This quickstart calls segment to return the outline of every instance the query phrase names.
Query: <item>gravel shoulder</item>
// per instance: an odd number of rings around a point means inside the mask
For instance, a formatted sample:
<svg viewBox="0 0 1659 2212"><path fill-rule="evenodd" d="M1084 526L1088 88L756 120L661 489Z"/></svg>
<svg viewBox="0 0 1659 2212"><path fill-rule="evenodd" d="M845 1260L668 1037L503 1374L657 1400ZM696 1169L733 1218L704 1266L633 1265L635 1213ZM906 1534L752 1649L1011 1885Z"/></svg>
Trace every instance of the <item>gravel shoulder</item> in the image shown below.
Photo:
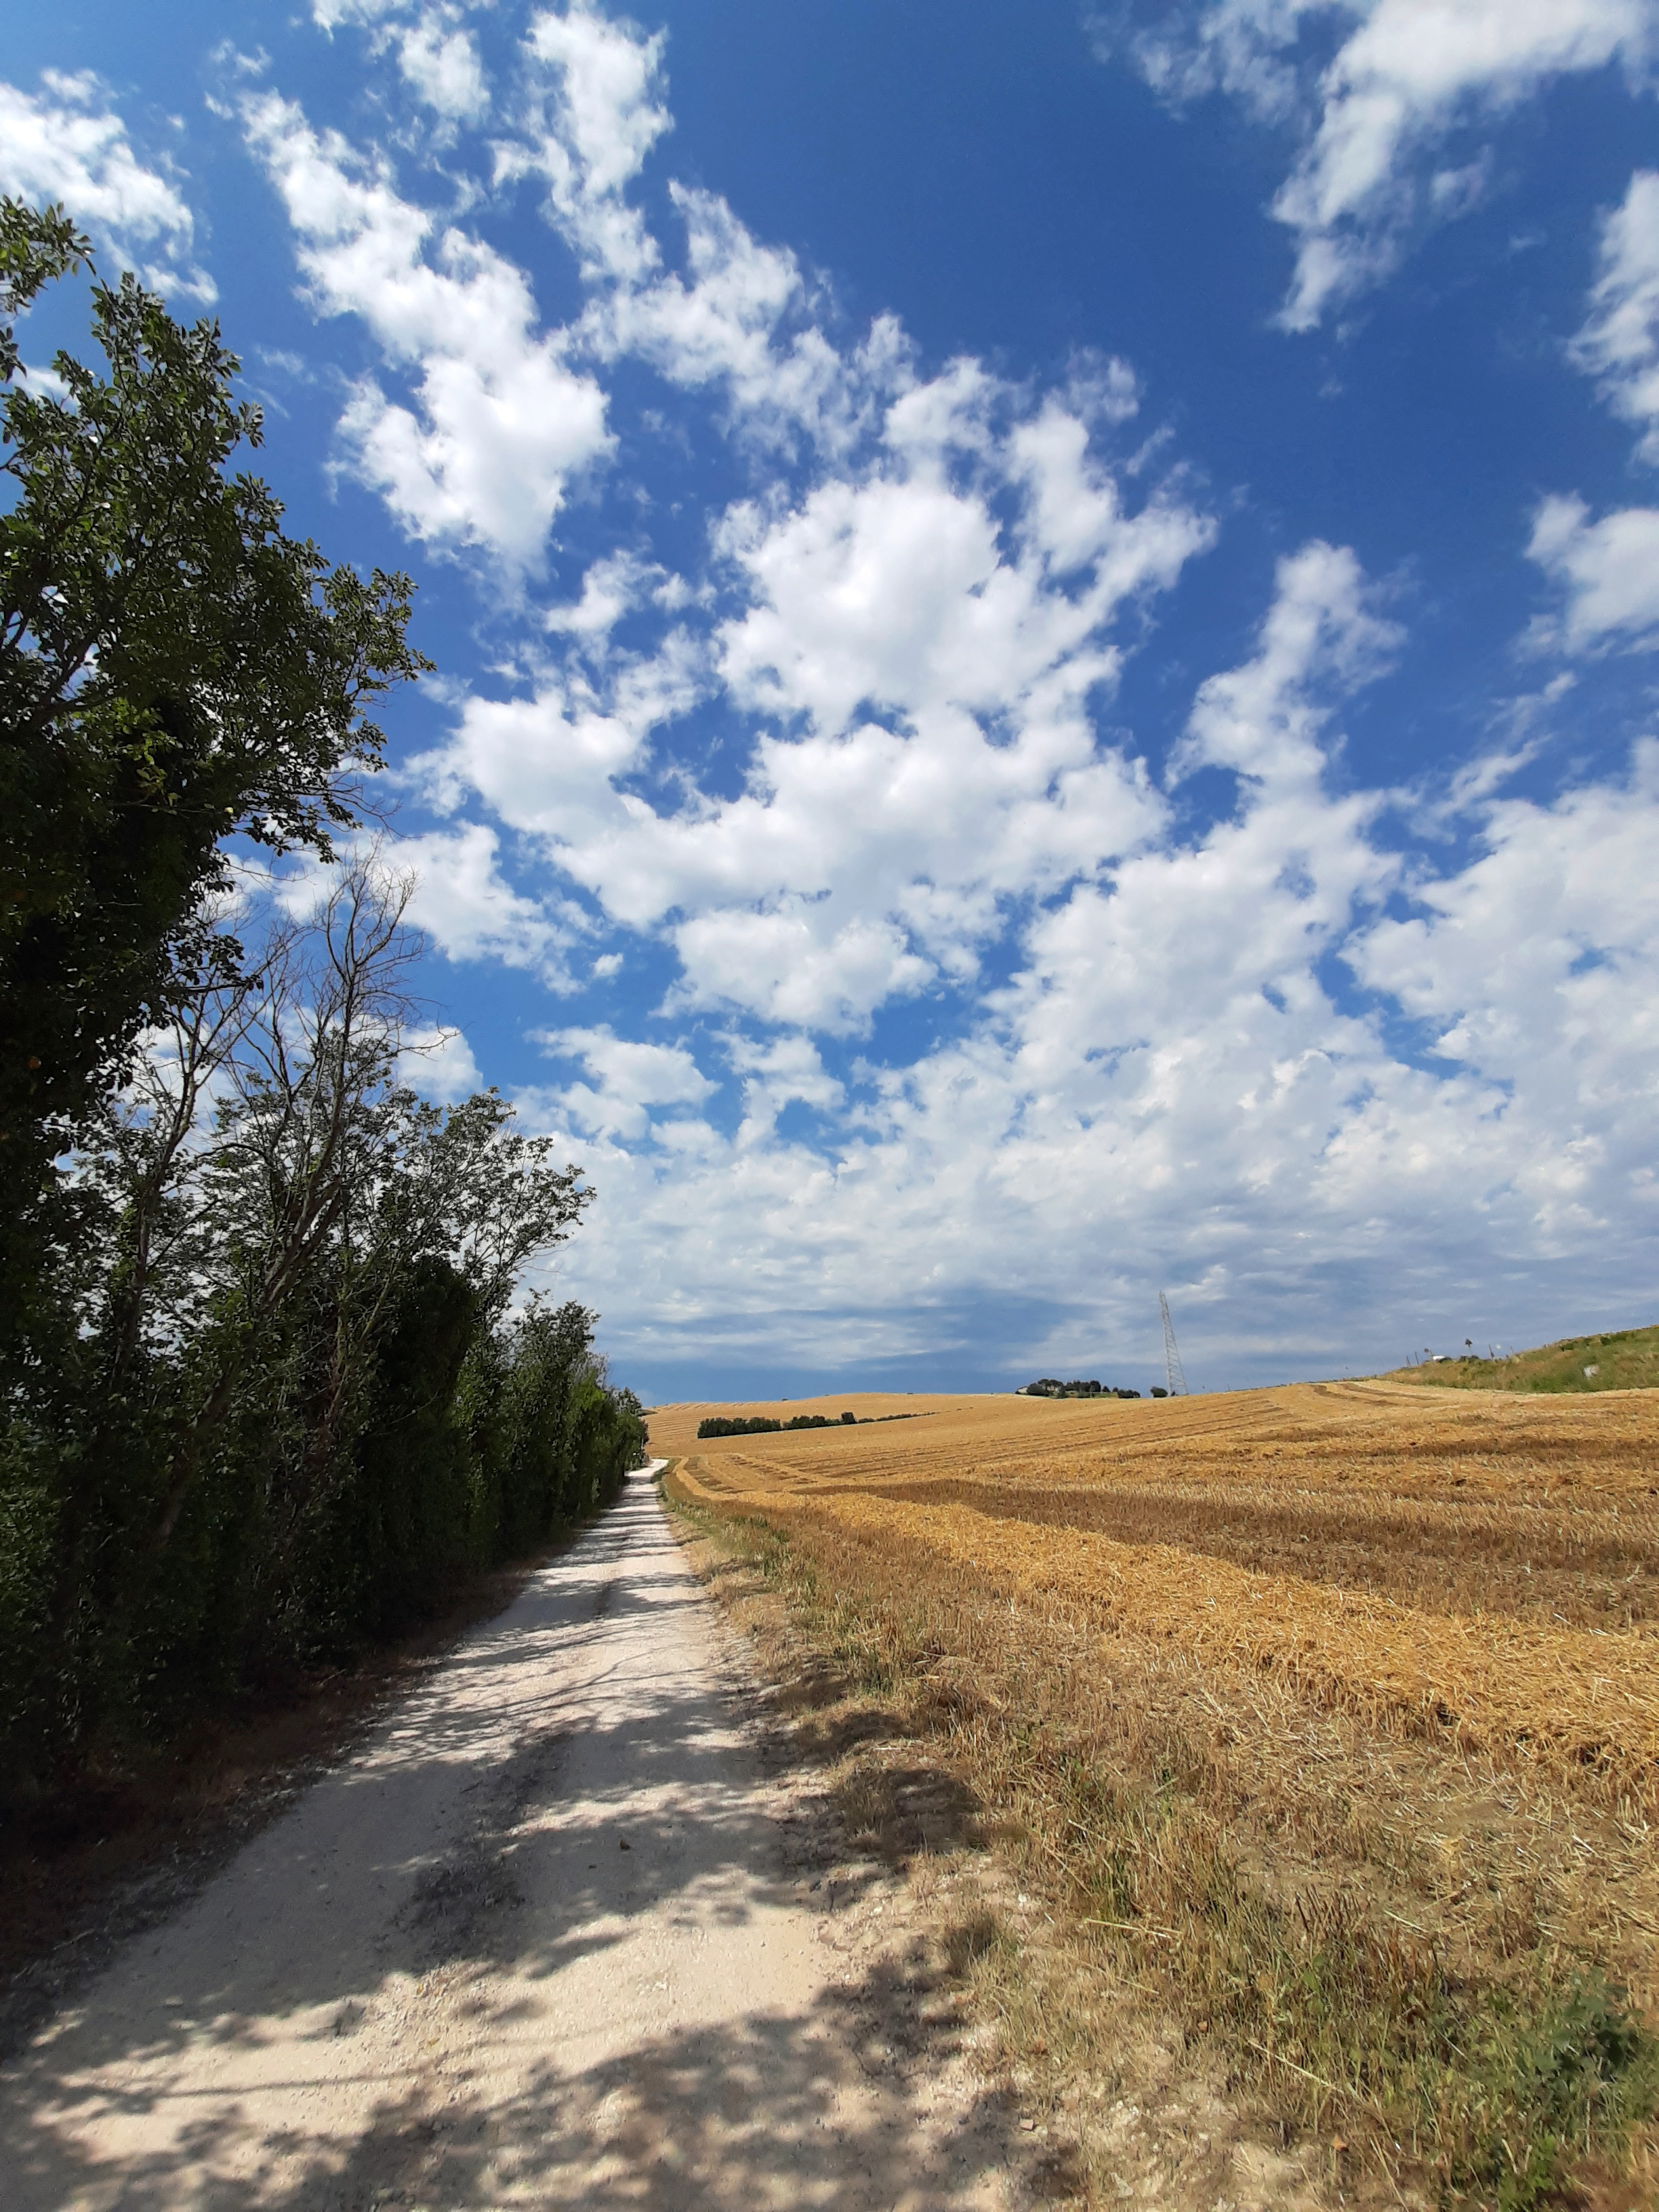
<svg viewBox="0 0 1659 2212"><path fill-rule="evenodd" d="M0 2197L10 2212L346 2211L398 2203L434 2212L525 2205L994 2207L1022 2201L1012 2112L982 2086L947 2002L933 2009L883 1934L880 1870L837 1866L832 1822L753 1722L757 1697L740 1648L696 1581L646 1473L633 1478L616 1509L549 1567L165 1924L138 1936L0 2072Z"/></svg>

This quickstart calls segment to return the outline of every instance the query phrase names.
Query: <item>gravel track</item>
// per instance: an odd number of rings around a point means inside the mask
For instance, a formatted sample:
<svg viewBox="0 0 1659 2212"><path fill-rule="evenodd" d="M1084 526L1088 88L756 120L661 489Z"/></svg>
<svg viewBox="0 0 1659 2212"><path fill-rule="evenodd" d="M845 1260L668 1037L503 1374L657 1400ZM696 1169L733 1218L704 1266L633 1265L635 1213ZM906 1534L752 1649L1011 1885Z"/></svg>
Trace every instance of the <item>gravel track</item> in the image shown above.
<svg viewBox="0 0 1659 2212"><path fill-rule="evenodd" d="M954 2208L1002 2206L1022 2196L1006 2155L1007 2114L938 2039L921 2064L902 2065L879 2016L896 1978L856 1909L857 1881L823 1884L828 1844L796 1782L769 1774L750 1675L674 1540L647 1473L631 1479L618 1504L386 1718L356 1754L321 1778L163 1925L136 1937L0 2074L0 2204L14 2212L349 2212L398 2204L440 2212L524 2206Z"/></svg>

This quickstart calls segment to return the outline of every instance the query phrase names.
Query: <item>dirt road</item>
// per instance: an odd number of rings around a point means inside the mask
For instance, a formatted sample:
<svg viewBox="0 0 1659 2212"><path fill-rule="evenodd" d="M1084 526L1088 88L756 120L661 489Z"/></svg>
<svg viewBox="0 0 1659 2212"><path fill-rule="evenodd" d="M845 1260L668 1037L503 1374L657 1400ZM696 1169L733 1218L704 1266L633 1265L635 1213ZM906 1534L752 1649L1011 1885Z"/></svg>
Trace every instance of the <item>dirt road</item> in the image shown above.
<svg viewBox="0 0 1659 2212"><path fill-rule="evenodd" d="M0 2204L22 2212L347 2212L398 2203L436 2212L515 2206L957 2208L1011 2203L1001 2117L963 2075L898 2068L869 2010L881 1966L851 1947L812 1849L791 1844L789 1786L768 1780L740 1657L683 1559L649 1480L634 1477L617 1506L386 1719L356 1757L318 1782L167 1924L137 1939L0 2075Z"/></svg>

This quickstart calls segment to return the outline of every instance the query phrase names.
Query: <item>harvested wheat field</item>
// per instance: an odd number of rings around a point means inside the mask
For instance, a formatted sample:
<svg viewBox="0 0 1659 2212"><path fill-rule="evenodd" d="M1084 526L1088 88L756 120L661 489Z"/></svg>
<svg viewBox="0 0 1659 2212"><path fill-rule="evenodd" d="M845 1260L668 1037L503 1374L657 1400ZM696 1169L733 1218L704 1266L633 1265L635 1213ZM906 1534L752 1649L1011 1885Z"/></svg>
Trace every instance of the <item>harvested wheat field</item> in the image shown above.
<svg viewBox="0 0 1659 2212"><path fill-rule="evenodd" d="M1647 2118L1659 2086L1659 1393L1607 1391L1576 1398L1432 1391L1383 1380L1146 1401L922 1396L659 1409L651 1431L682 1504L769 1547L800 1607L935 1736L1090 1945L1153 1987L1289 2124L1329 2132L1391 2185L1514 2205L1546 2202L1572 2176L1620 2204L1659 2198ZM711 1413L857 1414L856 1425L696 1441L699 1418Z"/></svg>

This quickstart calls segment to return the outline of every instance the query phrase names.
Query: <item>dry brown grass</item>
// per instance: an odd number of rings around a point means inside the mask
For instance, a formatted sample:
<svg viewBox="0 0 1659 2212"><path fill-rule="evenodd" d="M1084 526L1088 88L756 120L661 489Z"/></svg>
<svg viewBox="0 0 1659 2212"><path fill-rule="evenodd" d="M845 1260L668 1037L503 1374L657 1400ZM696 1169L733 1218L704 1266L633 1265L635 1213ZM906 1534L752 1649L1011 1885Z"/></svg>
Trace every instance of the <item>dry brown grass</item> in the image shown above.
<svg viewBox="0 0 1659 2212"><path fill-rule="evenodd" d="M823 1637L902 1695L981 1802L1010 1820L1030 1881L1042 1880L1080 1942L1118 1955L1289 2122L1364 2143L1373 2166L1515 2205L1545 2201L1575 2159L1623 2143L1647 2179L1605 2187L1604 2203L1638 2203L1655 2173L1638 2118L1652 2053L1615 2026L1659 2004L1659 1863L1650 1827L1659 1792L1659 1400L1640 1393L1576 1399L1446 1398L1376 1384L1316 1386L1141 1404L960 1398L806 1401L778 1410L913 1411L927 1419L696 1443L697 1408L659 1410L651 1425L658 1449L680 1450L677 1493L708 1513L763 1523ZM1620 2083L1589 2081L1575 2053L1626 2050Z"/></svg>

